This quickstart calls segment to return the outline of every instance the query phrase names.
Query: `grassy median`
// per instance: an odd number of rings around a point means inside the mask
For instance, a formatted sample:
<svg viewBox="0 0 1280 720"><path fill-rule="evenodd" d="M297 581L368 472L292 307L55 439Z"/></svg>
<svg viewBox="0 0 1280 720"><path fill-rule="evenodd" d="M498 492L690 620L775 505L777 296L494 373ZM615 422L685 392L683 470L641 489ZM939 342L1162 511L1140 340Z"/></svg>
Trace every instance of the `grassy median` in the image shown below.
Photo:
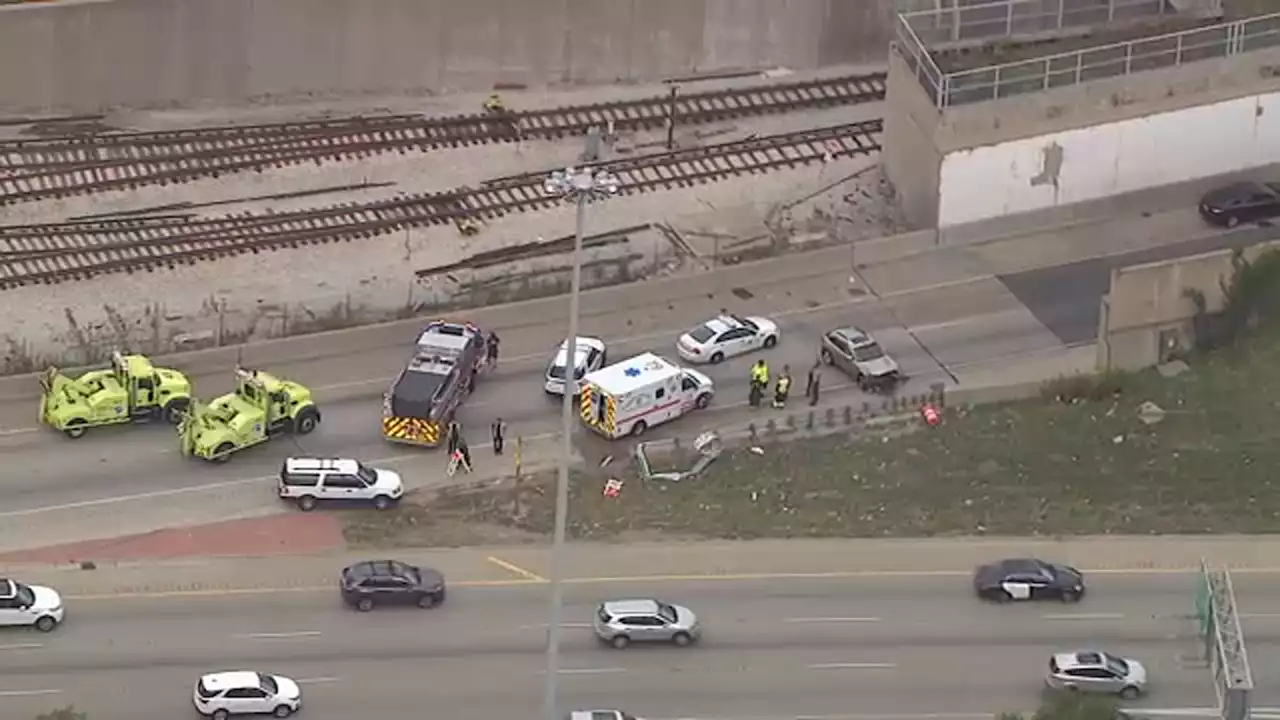
<svg viewBox="0 0 1280 720"><path fill-rule="evenodd" d="M573 537L595 540L670 538L846 537L1203 533L1280 531L1280 429L1280 334L1190 362L1191 370L1170 378L1151 371L1131 376L1052 383L1044 398L964 411L951 410L940 428L922 428L893 438L841 435L762 446L763 455L741 448L727 452L703 476L678 484L639 481L629 467L609 467L625 482L619 498L604 498L605 470L577 473L572 489L570 531ZM398 512L378 517L363 512L351 517L349 539L356 544L470 544L538 540L552 528L554 475L527 478L517 491L509 485L418 500ZM1144 402L1154 403L1164 415L1152 424L1153 414L1139 412Z"/></svg>

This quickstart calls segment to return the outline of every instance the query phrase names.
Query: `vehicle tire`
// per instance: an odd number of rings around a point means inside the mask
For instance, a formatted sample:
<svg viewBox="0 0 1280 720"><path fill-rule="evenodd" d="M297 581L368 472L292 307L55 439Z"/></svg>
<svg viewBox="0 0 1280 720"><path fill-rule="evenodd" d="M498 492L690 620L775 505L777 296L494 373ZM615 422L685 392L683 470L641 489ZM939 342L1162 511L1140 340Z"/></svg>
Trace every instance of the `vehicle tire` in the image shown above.
<svg viewBox="0 0 1280 720"><path fill-rule="evenodd" d="M715 352L710 358L710 364L718 364L724 360L724 355L720 352Z"/></svg>
<svg viewBox="0 0 1280 720"><path fill-rule="evenodd" d="M379 511L384 511L388 509L392 506L393 502L390 498L384 495L376 495L373 500L373 507Z"/></svg>
<svg viewBox="0 0 1280 720"><path fill-rule="evenodd" d="M278 705L272 713L275 718L287 718L292 714L293 710L287 705Z"/></svg>
<svg viewBox="0 0 1280 720"><path fill-rule="evenodd" d="M994 602L1002 604L1008 603L1013 600L1012 596L1005 589L1000 589L993 592L990 597Z"/></svg>
<svg viewBox="0 0 1280 720"><path fill-rule="evenodd" d="M46 633L53 631L57 627L58 623L55 618L48 616L40 616L34 624L34 626L38 631Z"/></svg>
<svg viewBox="0 0 1280 720"><path fill-rule="evenodd" d="M832 354L829 350L825 348L821 350L820 357L822 362L827 365L834 365L834 359Z"/></svg>
<svg viewBox="0 0 1280 720"><path fill-rule="evenodd" d="M425 609L431 609L436 607L440 604L440 600L438 596L433 594L424 594L419 599L417 603L418 607Z"/></svg>
<svg viewBox="0 0 1280 720"><path fill-rule="evenodd" d="M1239 225L1240 219L1236 216L1232 215L1227 217L1226 224L1226 228L1233 228Z"/></svg>
<svg viewBox="0 0 1280 720"><path fill-rule="evenodd" d="M695 402L696 409L705 409L709 404L712 398L711 394L703 393L698 396Z"/></svg>
<svg viewBox="0 0 1280 720"><path fill-rule="evenodd" d="M212 462L219 464L223 464L227 462L231 459L231 455L235 447L232 443L227 442L221 444L216 448Z"/></svg>
<svg viewBox="0 0 1280 720"><path fill-rule="evenodd" d="M692 638L689 634L682 632L678 632L672 638L672 643L679 647L686 647L692 643Z"/></svg>
<svg viewBox="0 0 1280 720"><path fill-rule="evenodd" d="M374 609L374 602L372 598L364 597L365 598L360 598L356 604L356 609L362 612L368 612Z"/></svg>
<svg viewBox="0 0 1280 720"><path fill-rule="evenodd" d="M69 422L63 431L66 436L71 439L78 439L84 436L88 430L88 426L84 420L74 419Z"/></svg>
<svg viewBox="0 0 1280 720"><path fill-rule="evenodd" d="M778 339L776 336L769 336L764 339L763 346L767 349L772 348L777 345Z"/></svg>
<svg viewBox="0 0 1280 720"><path fill-rule="evenodd" d="M1141 694L1140 689L1134 686L1128 686L1123 688L1119 694L1122 699L1129 700L1133 700L1138 698Z"/></svg>
<svg viewBox="0 0 1280 720"><path fill-rule="evenodd" d="M162 419L172 425L177 425L181 423L189 407L189 400L185 399L175 399L166 404L162 409Z"/></svg>
<svg viewBox="0 0 1280 720"><path fill-rule="evenodd" d="M314 409L308 408L299 413L294 422L294 433L301 435L308 434L314 430L319 422L319 418Z"/></svg>
<svg viewBox="0 0 1280 720"><path fill-rule="evenodd" d="M618 650L625 649L630 643L629 637L624 635L618 635L613 637L612 637L609 643L613 648Z"/></svg>
<svg viewBox="0 0 1280 720"><path fill-rule="evenodd" d="M299 509L305 512L309 512L315 509L317 505L317 500L314 496L304 495L298 498L297 503Z"/></svg>
<svg viewBox="0 0 1280 720"><path fill-rule="evenodd" d="M1075 603L1080 601L1080 595L1074 591L1063 591L1061 598L1062 602L1067 603Z"/></svg>
<svg viewBox="0 0 1280 720"><path fill-rule="evenodd" d="M228 711L224 709L218 709L213 712L211 716L212 720L228 720L230 715Z"/></svg>
<svg viewBox="0 0 1280 720"><path fill-rule="evenodd" d="M647 423L641 419L635 423L631 428L630 435L634 437L638 437L644 434L647 429Z"/></svg>

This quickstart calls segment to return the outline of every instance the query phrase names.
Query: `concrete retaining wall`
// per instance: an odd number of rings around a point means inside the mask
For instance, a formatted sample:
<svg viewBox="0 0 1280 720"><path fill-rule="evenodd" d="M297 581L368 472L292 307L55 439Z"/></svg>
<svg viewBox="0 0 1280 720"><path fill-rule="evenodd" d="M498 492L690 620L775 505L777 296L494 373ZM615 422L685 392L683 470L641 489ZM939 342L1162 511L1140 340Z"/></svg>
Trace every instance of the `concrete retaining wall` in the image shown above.
<svg viewBox="0 0 1280 720"><path fill-rule="evenodd" d="M423 0L70 0L56 4L0 6L0 106L6 111L89 111L117 106L146 107L209 103L236 104L259 100L487 89L497 84L540 85L652 80L695 73L782 66L800 70L840 63L882 61L888 49L889 0Z"/></svg>
<svg viewBox="0 0 1280 720"><path fill-rule="evenodd" d="M1218 60L1210 60L1011 97L991 102L961 105L939 112L902 59L892 52L886 102L886 123L892 121L896 131L886 133L883 154L886 173L898 191L906 218L914 228L947 225L956 228L968 223L940 217L944 156L1034 138L1046 139L1075 130L1135 120L1160 114L1280 92L1280 49L1266 49ZM1172 148L1165 158L1190 155L1187 137L1197 133L1188 129L1179 143L1160 143L1160 150ZM1011 173L1008 163L992 162L989 169L991 182L999 182ZM1258 153L1251 156L1247 168L1280 162L1280 156ZM1243 169L1239 167L1203 168L1197 175L1208 176ZM1155 185L1166 185L1190 178L1186 175L1155 177ZM1244 132L1238 128L1231 131L1217 130L1215 138ZM1143 189L1132 186L1113 189L1112 194ZM1037 158L1032 176L1044 169ZM1005 210L1016 214L1027 208L1010 208ZM1070 200L1048 206L1072 204ZM1257 123L1270 122L1258 116ZM1157 142L1146 138L1141 144Z"/></svg>
<svg viewBox="0 0 1280 720"><path fill-rule="evenodd" d="M1150 367L1166 360L1169 350L1185 350L1193 346L1194 338L1191 322L1196 309L1185 293L1194 289L1204 294L1208 313L1220 311L1224 300L1223 285L1233 274L1232 258L1234 251L1228 249L1198 255L1112 270L1110 292L1103 300L1098 343L1098 369L1134 370ZM1244 258L1252 260L1265 250L1280 247L1280 243L1271 242L1252 246L1244 250Z"/></svg>

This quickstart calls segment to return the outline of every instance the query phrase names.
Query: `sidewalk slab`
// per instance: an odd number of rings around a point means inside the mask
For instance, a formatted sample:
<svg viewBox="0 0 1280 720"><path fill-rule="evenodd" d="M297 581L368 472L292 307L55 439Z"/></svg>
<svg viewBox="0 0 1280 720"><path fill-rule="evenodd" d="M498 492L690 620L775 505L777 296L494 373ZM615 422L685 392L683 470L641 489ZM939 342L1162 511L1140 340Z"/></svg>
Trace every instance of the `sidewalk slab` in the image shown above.
<svg viewBox="0 0 1280 720"><path fill-rule="evenodd" d="M1030 556L1072 564L1090 573L1155 574L1195 572L1202 560L1240 572L1280 573L1280 536L1133 537L1031 538L841 539L567 545L565 552L565 578L573 584L681 581L798 576L820 577L967 576L976 565L1003 557ZM53 585L72 598L145 597L189 594L220 595L331 591L339 568L379 553L334 552L314 555L107 563L92 571L66 565L0 563L0 575ZM384 555L440 569L454 586L538 585L544 583L549 573L549 548L541 545L495 548L433 549L387 551Z"/></svg>

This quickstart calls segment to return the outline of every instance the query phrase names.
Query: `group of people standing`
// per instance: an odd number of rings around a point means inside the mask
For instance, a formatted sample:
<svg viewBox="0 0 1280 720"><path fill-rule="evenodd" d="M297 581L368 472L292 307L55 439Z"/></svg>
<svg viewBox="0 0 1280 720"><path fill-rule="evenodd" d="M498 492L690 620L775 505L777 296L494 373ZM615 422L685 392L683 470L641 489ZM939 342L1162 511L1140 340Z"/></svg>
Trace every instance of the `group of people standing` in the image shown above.
<svg viewBox="0 0 1280 720"><path fill-rule="evenodd" d="M768 364L764 359L760 359L751 367L750 376L749 403L751 407L759 407L769 387L770 375ZM774 384L772 406L777 410L785 407L791 389L792 379L789 365L784 365ZM816 405L819 399L821 379L821 363L815 363L808 372L805 394L810 406Z"/></svg>

